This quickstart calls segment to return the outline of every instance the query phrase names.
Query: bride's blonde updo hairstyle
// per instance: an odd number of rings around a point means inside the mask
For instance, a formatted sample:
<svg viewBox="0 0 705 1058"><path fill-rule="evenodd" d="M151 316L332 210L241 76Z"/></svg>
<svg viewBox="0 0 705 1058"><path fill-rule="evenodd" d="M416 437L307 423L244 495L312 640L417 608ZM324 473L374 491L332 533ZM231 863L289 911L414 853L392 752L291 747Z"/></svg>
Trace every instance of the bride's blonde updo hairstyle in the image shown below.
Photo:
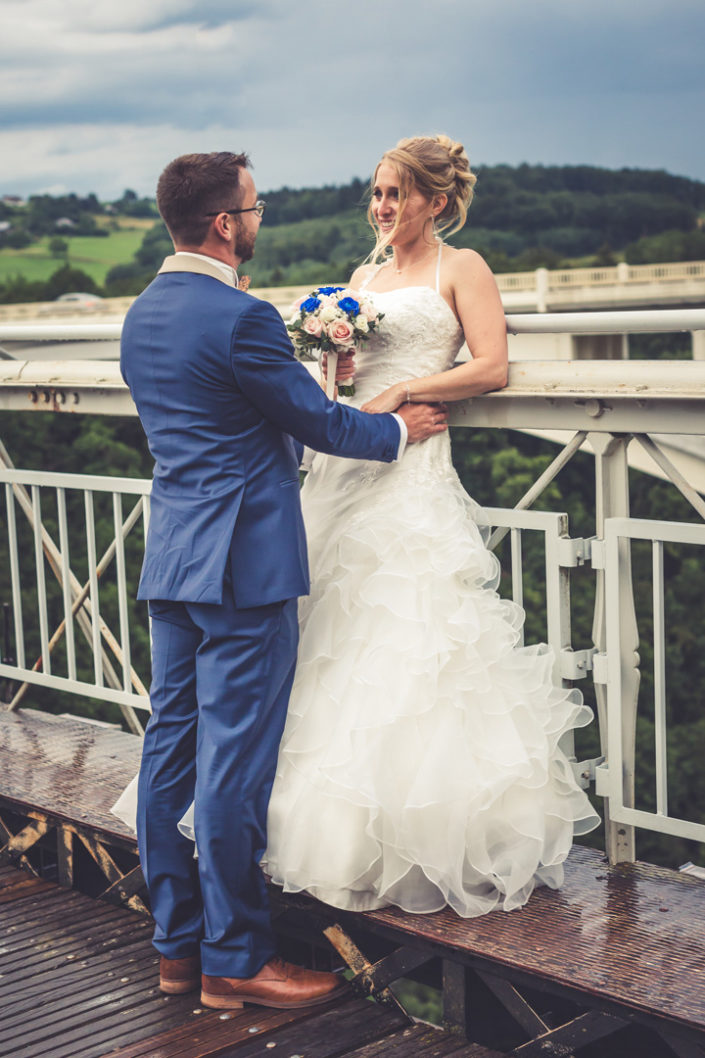
<svg viewBox="0 0 705 1058"><path fill-rule="evenodd" d="M447 197L446 205L436 217L435 231L437 235L454 233L464 225L476 181L463 145L442 134L431 137L414 137L400 140L395 148L385 152L375 170L371 183L373 192L380 164L390 164L399 176L399 206L393 230L383 237L375 221L371 202L367 212L368 219L376 235L376 244L368 260L376 261L384 254L401 223L409 194L414 188L430 201L436 196L443 194Z"/></svg>

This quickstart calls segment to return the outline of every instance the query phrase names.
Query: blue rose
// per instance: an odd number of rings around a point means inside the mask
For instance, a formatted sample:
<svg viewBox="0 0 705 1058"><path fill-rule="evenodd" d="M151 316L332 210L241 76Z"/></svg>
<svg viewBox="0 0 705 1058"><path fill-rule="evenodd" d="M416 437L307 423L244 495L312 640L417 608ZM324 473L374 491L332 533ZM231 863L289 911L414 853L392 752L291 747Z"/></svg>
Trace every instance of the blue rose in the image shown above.
<svg viewBox="0 0 705 1058"><path fill-rule="evenodd" d="M345 288L341 286L326 286L317 288L319 293L325 295L331 295Z"/></svg>
<svg viewBox="0 0 705 1058"><path fill-rule="evenodd" d="M300 311L304 313L312 313L321 305L320 299L316 297L309 297L300 305Z"/></svg>
<svg viewBox="0 0 705 1058"><path fill-rule="evenodd" d="M359 314L360 308L360 303L351 297L345 297L338 302L338 306L346 313L355 316Z"/></svg>

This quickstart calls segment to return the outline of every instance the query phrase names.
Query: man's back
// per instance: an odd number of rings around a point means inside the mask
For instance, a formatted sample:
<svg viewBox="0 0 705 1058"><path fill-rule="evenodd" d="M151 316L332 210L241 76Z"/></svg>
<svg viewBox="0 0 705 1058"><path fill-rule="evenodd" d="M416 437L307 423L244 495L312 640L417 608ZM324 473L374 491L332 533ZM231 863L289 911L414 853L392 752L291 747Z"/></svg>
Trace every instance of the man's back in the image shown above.
<svg viewBox="0 0 705 1058"><path fill-rule="evenodd" d="M284 507L283 516L288 545L270 537L265 546L285 547L279 558L292 575L277 578L267 587L252 569L233 583L245 606L271 601L272 590L280 599L309 590L298 495L287 495L278 487L282 481L298 482L297 461L293 441L259 411L237 383L233 369L232 344L239 317L255 299L208 276L185 272L159 275L133 305L126 318L122 336L121 367L136 403L155 463L149 538L139 597L201 602L221 602L224 569L247 486L246 509L257 496L259 504L276 488L271 502Z"/></svg>

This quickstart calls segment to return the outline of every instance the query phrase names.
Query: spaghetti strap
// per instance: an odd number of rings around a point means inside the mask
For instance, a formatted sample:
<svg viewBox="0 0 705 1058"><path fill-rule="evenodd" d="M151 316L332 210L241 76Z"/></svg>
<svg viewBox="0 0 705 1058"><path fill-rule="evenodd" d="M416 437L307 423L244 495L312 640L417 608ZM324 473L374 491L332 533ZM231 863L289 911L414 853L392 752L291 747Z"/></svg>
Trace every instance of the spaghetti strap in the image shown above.
<svg viewBox="0 0 705 1058"><path fill-rule="evenodd" d="M436 293L440 294L440 281L441 259L442 250L444 245L442 241L439 241L436 274L436 282L435 287Z"/></svg>
<svg viewBox="0 0 705 1058"><path fill-rule="evenodd" d="M359 287L359 292L363 292L367 287L369 283L378 273L383 266L385 262L383 262L376 267L371 268L367 276L363 282Z"/></svg>

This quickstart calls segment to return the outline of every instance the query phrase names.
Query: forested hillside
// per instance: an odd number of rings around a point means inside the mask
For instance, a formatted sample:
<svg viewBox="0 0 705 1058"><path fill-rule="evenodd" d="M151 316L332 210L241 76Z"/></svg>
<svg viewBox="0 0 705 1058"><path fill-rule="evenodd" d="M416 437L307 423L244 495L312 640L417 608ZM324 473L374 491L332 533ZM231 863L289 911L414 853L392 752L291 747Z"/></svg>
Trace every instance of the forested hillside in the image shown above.
<svg viewBox="0 0 705 1058"><path fill-rule="evenodd" d="M702 216L705 211L705 183L657 171L627 170L614 171L590 167L499 166L479 167L475 195L465 228L448 240L455 245L472 247L484 255L495 272L530 270L542 265L550 268L569 267L573 264L611 264L622 258L633 263L644 261L705 259L705 233L702 229ZM286 188L265 194L267 209L258 240L255 258L244 267L255 286L293 285L346 279L373 247L371 230L365 218L369 186L358 179L345 186L294 190ZM160 224L147 237L133 264L116 268L109 274L106 285L116 293L132 293L135 286L141 289L171 247L166 230Z"/></svg>
<svg viewBox="0 0 705 1058"><path fill-rule="evenodd" d="M616 171L587 166L479 166L476 192L465 228L449 241L458 246L470 246L483 254L496 272L565 267L574 265L705 259L705 183L659 171L628 169ZM151 279L172 244L152 202L128 191L116 202L103 205L93 196L34 196L21 206L0 203L0 264L10 252L18 271L0 273L0 301L42 300L74 288L112 295L137 294ZM347 279L374 244L365 215L369 185L357 178L347 185L262 192L268 204L254 259L245 268L255 286L295 285ZM82 281L77 238L109 238L127 217L149 224L136 254L112 267L101 282L87 277ZM34 280L26 270L29 255L43 238L48 248L53 241L58 266L51 280Z"/></svg>

